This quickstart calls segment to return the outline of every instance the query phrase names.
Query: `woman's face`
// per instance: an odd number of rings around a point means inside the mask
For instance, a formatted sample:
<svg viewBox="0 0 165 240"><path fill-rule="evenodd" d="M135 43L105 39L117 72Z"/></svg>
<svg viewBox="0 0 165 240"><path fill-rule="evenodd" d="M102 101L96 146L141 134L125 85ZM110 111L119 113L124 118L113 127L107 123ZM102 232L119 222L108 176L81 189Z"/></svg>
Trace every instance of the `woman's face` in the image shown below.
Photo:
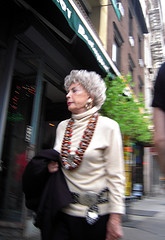
<svg viewBox="0 0 165 240"><path fill-rule="evenodd" d="M87 102L87 101L90 97L90 95L89 94L81 84L77 82L78 83L72 83L69 88L68 92L66 96L67 100L68 110L72 112L73 114L77 114L85 112L87 110L85 106Z"/></svg>

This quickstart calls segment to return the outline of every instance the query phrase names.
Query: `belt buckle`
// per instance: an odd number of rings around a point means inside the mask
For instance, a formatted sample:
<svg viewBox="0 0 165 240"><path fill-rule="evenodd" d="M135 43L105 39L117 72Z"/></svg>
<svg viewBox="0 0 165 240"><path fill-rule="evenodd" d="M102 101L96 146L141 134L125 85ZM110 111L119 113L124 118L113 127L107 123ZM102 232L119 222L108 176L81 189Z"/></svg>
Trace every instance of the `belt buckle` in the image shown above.
<svg viewBox="0 0 165 240"><path fill-rule="evenodd" d="M83 194L80 194L79 200L80 204L88 206L91 206L97 203L98 199L98 195L94 192L90 191L87 192Z"/></svg>
<svg viewBox="0 0 165 240"><path fill-rule="evenodd" d="M97 205L94 205L90 207L87 209L86 218L86 220L88 224L92 225L97 222L97 221L99 218L99 209Z"/></svg>

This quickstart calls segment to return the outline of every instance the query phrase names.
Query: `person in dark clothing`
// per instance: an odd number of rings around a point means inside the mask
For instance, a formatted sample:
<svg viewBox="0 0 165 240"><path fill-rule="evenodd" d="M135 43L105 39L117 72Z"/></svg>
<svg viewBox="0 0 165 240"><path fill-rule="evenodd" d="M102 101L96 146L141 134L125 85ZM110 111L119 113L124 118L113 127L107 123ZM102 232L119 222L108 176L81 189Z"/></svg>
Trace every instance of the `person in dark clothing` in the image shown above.
<svg viewBox="0 0 165 240"><path fill-rule="evenodd" d="M153 110L154 130L154 141L156 149L158 153L158 160L160 168L163 173L165 173L165 63L163 63L159 68L155 83L154 88L154 95L152 103Z"/></svg>

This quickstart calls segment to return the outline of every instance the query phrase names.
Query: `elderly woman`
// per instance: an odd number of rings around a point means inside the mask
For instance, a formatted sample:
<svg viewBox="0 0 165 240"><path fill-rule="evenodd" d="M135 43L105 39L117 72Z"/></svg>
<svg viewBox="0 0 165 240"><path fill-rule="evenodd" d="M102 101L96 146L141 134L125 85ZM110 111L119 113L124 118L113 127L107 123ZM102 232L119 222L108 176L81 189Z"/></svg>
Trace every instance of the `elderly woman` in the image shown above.
<svg viewBox="0 0 165 240"><path fill-rule="evenodd" d="M72 113L71 118L63 121L58 125L54 149L61 154L62 169L68 186L74 201L62 209L58 217L58 220L54 228L53 240L112 240L121 238L123 234L121 224L122 215L125 211L124 202L124 182L125 184L123 157L122 142L120 130L117 122L101 115L98 112L104 102L106 97L105 93L106 89L105 84L101 77L94 72L89 72L85 70L72 70L70 75L66 76L64 85L67 93L66 97L67 99L68 110ZM48 169L51 173L57 171L59 165L55 162L48 163Z"/></svg>

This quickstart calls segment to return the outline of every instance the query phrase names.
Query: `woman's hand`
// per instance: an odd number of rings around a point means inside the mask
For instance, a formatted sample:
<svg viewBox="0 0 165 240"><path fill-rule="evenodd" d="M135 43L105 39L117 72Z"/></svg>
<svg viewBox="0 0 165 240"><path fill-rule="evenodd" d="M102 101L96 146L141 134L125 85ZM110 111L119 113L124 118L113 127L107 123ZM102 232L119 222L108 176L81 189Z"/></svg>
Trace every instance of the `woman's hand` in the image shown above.
<svg viewBox="0 0 165 240"><path fill-rule="evenodd" d="M109 218L107 225L106 239L104 240L117 240L123 237L123 232L121 224L121 215L119 214L112 213Z"/></svg>
<svg viewBox="0 0 165 240"><path fill-rule="evenodd" d="M48 170L50 173L54 173L54 172L58 171L59 168L59 164L56 162L52 161L48 163Z"/></svg>

